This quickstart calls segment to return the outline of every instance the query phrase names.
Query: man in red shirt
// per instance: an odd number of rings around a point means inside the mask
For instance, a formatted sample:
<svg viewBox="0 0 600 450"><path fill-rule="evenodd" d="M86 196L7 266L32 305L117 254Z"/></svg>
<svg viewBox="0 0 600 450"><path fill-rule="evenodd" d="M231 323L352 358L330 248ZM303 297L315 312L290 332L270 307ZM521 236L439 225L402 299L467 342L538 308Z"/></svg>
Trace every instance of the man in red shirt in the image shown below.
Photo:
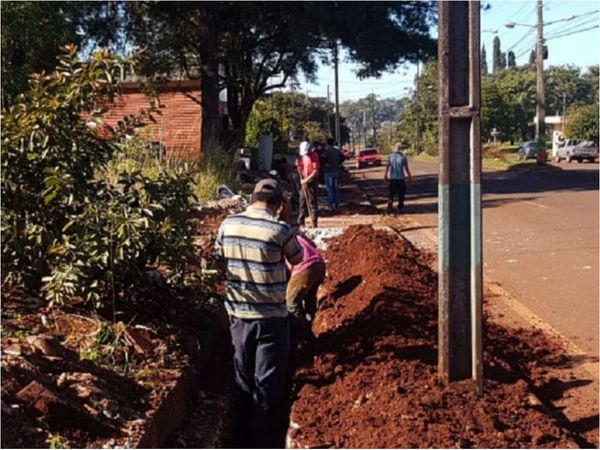
<svg viewBox="0 0 600 450"><path fill-rule="evenodd" d="M318 212L317 197L319 164L319 159L314 146L308 142L304 141L300 145L300 152L297 161L297 167L300 177L301 186L300 199L298 222L298 226L304 226L305 219L307 214L307 208L311 218L313 228L317 228Z"/></svg>

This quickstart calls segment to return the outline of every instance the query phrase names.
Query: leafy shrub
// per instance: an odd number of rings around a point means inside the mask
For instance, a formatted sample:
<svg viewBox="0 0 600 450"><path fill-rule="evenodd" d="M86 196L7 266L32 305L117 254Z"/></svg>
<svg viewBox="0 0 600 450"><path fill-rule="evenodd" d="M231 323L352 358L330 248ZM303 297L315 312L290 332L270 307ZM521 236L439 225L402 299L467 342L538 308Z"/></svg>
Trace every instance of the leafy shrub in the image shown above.
<svg viewBox="0 0 600 450"><path fill-rule="evenodd" d="M571 109L567 115L567 118L565 126L565 135L571 138L576 138L595 141L598 142L599 136L599 115L598 104L591 104L593 105L580 106Z"/></svg>
<svg viewBox="0 0 600 450"><path fill-rule="evenodd" d="M3 118L2 141L2 283L19 284L43 291L49 302L60 303L73 296L78 296L98 306L144 283L144 271L148 264L160 264L172 282L185 282L185 265L193 250L192 241L194 227L190 205L194 199L191 172L184 167L169 172L159 170L152 178L138 170L118 172L115 177L103 177L112 159L122 151L126 135L142 123L146 114L126 118L109 139L98 132L104 105L119 93L119 81L133 68L134 60L111 55L105 51L95 53L89 61L81 62L76 57L77 47L71 46L61 58L57 70L49 75L33 75L30 90L20 96Z"/></svg>

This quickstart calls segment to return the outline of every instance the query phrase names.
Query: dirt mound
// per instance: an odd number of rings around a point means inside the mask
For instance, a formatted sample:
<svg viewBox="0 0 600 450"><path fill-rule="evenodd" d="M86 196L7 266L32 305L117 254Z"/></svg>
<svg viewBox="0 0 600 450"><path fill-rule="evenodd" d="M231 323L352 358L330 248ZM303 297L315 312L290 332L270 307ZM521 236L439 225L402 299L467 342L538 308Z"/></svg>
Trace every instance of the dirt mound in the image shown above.
<svg viewBox="0 0 600 450"><path fill-rule="evenodd" d="M536 356L545 357L536 345L546 345L540 341L527 344L505 330L488 328L485 358L486 391L481 398L467 389L443 386L437 380L437 276L429 268L426 258L408 243L389 233L366 226L351 226L326 251L328 274L325 284L328 294L321 302L313 327L316 338L301 357L294 381L294 399L291 409L288 447L406 448L419 447L449 448L454 447L573 447L572 435L547 415L531 394L528 384L509 362L512 357L522 361L525 372ZM510 346L501 352L502 345Z"/></svg>

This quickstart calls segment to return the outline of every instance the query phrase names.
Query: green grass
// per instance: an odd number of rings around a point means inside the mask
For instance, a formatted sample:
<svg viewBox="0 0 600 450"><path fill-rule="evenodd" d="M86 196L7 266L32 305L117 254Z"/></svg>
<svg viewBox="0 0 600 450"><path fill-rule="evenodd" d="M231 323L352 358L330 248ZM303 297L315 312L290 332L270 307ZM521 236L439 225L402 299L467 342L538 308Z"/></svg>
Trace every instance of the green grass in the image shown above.
<svg viewBox="0 0 600 450"><path fill-rule="evenodd" d="M482 159L482 169L489 171L505 170L518 171L558 170L562 170L560 168L550 164L537 165L535 160L520 161L515 153L504 153L502 148L493 152L489 151L484 151L484 156ZM412 160L424 162L438 162L438 157L423 153L409 157Z"/></svg>
<svg viewBox="0 0 600 450"><path fill-rule="evenodd" d="M197 174L194 180L194 193L200 201L208 201L214 199L217 186L221 184L225 184L235 192L238 187L235 178L235 169L234 152L219 146L213 146L203 149L201 156Z"/></svg>

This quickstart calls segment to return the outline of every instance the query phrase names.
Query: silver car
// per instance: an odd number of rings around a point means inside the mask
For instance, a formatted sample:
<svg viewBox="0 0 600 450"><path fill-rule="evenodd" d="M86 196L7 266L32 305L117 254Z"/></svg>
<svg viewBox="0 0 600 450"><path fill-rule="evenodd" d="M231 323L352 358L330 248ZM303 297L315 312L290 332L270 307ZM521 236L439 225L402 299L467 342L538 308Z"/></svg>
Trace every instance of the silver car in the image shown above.
<svg viewBox="0 0 600 450"><path fill-rule="evenodd" d="M569 140L564 144L570 144L559 147L555 159L559 163L563 158L569 163L573 161L583 162L585 160L592 162L594 162L598 156L598 145L592 141Z"/></svg>
<svg viewBox="0 0 600 450"><path fill-rule="evenodd" d="M562 160L568 160L568 162L571 162L571 159L569 159L569 155L571 155L575 147L583 141L579 139L567 139L558 147L556 155L554 159L556 162L560 162Z"/></svg>

